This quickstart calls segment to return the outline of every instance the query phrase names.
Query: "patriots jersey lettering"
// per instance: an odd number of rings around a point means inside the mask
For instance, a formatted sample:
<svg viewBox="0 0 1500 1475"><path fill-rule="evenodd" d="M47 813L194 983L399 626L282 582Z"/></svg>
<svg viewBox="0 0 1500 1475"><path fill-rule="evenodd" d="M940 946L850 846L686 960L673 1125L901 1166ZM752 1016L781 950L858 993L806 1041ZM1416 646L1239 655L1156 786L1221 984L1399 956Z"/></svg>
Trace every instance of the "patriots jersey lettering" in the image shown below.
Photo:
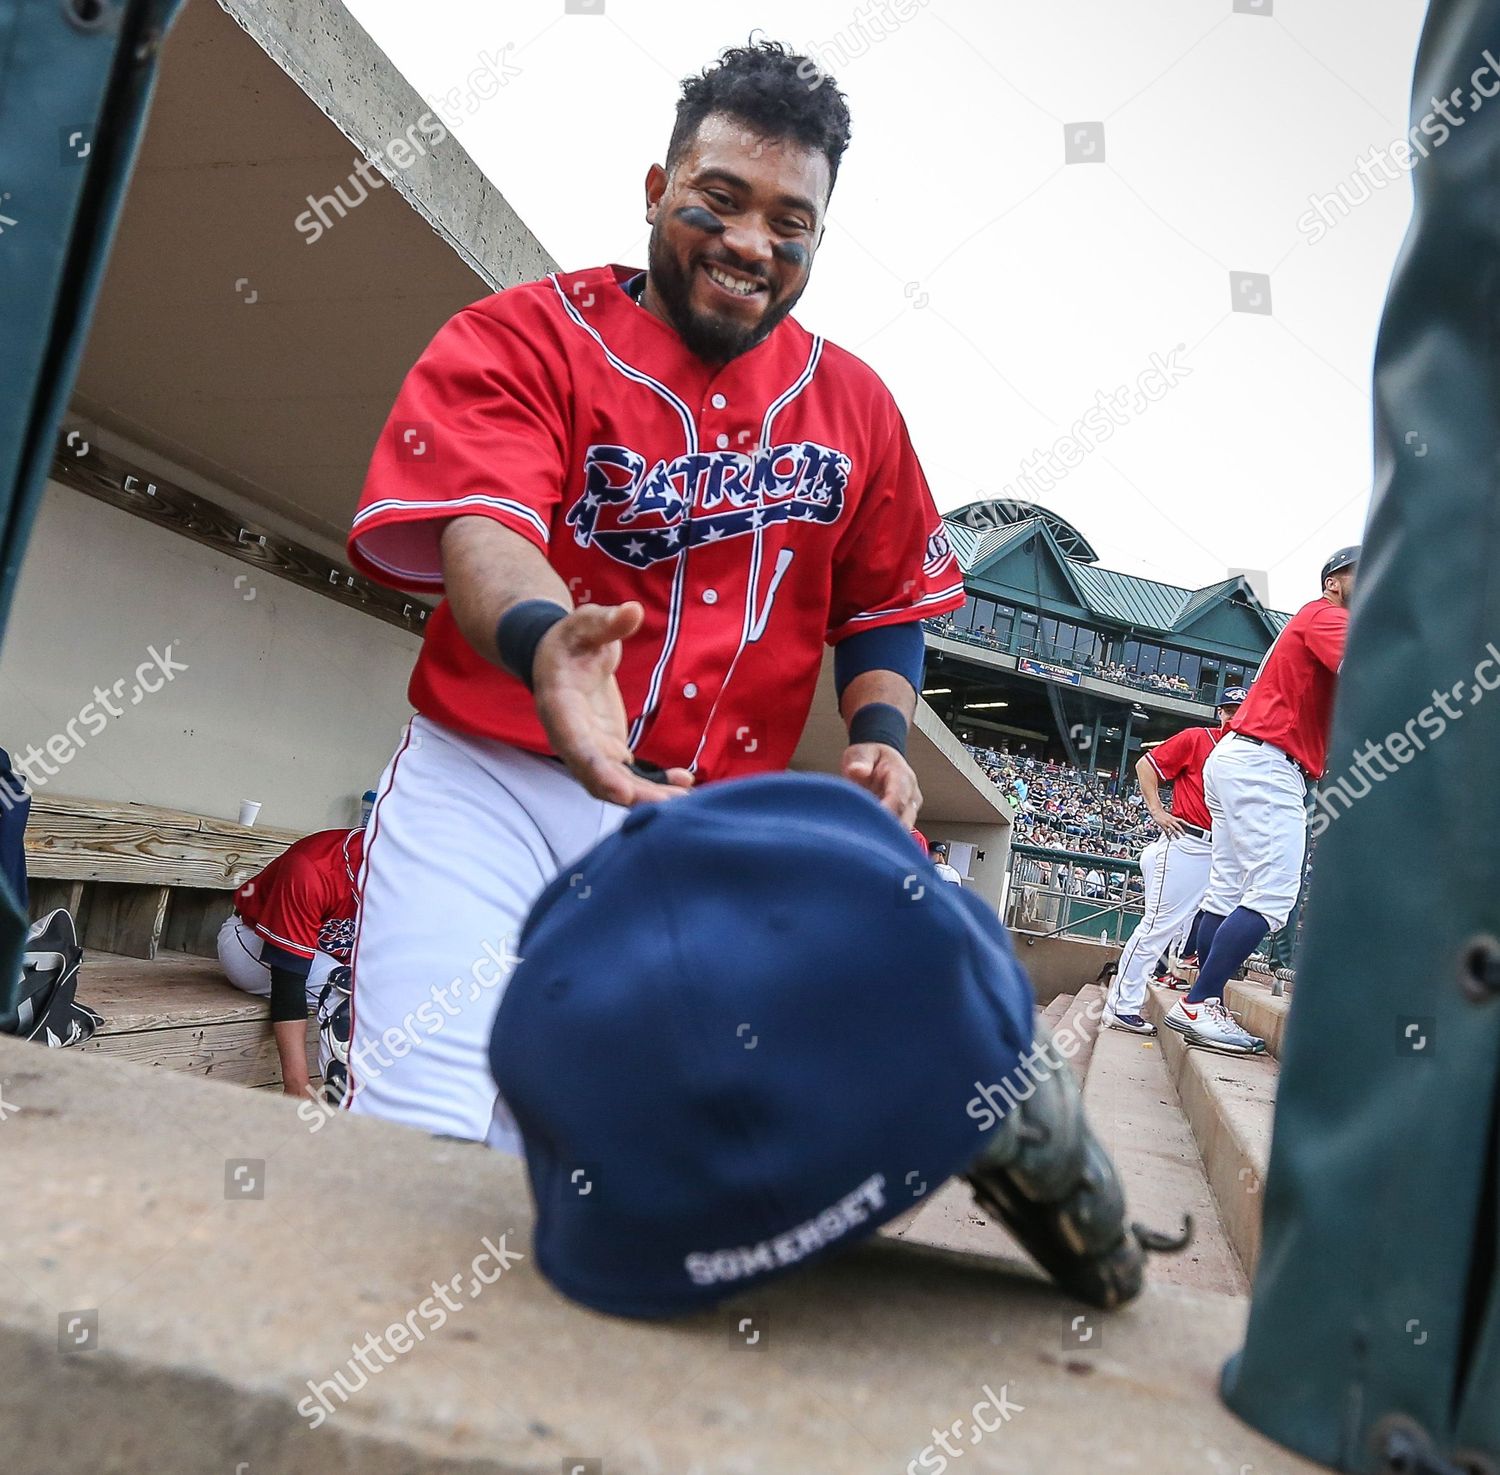
<svg viewBox="0 0 1500 1475"><path fill-rule="evenodd" d="M730 537L743 537L790 518L832 524L843 514L851 466L849 457L828 447L805 441L746 453L728 451L685 455L649 466L645 457L623 445L590 445L583 468L583 492L565 514L579 548L594 545L616 561L640 568L680 556L684 549Z"/></svg>
<svg viewBox="0 0 1500 1475"><path fill-rule="evenodd" d="M692 356L675 332L620 289L636 269L612 265L514 287L461 310L439 333L406 378L371 462L348 548L356 568L411 592L442 592L441 529L456 516L492 518L543 552L577 604L641 603L645 619L624 646L616 674L635 755L662 767L689 767L702 780L786 768L805 724L825 648L861 630L938 615L963 604L962 578L903 422L886 388L867 365L786 318L754 349L719 367ZM468 645L445 601L430 617L409 692L415 708L456 731L545 753L549 748L529 691Z"/></svg>

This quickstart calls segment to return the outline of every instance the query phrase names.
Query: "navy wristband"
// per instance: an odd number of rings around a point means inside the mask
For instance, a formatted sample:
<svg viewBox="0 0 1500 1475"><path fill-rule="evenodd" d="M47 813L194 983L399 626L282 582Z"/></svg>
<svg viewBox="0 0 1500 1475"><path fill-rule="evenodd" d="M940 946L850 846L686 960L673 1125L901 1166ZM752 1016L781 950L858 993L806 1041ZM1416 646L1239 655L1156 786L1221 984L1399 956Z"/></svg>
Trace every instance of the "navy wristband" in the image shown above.
<svg viewBox="0 0 1500 1475"><path fill-rule="evenodd" d="M529 690L533 689L533 670L536 651L542 637L569 612L564 607L551 600L537 598L520 601L507 610L497 625L496 642L502 666L521 681Z"/></svg>
<svg viewBox="0 0 1500 1475"><path fill-rule="evenodd" d="M908 730L908 721L897 707L887 703L873 702L860 707L849 721L848 730L850 743L880 743L891 747L905 756Z"/></svg>

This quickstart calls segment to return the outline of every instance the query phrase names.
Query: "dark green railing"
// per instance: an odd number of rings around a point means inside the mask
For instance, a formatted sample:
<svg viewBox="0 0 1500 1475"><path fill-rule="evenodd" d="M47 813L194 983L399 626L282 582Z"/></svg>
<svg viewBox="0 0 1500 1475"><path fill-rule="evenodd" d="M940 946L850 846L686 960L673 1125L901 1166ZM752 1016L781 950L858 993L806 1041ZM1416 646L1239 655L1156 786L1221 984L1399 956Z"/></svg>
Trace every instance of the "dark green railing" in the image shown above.
<svg viewBox="0 0 1500 1475"><path fill-rule="evenodd" d="M1045 936L1070 936L1123 944L1140 924L1143 898L1125 893L1130 877L1141 875L1138 861L1012 842L1004 917L1006 924L1018 930ZM1106 896L1092 897L1059 888L1056 868L1061 865L1099 871L1106 879ZM1034 879L1036 866L1050 865L1050 881ZM1124 883L1114 880L1115 876L1124 876Z"/></svg>

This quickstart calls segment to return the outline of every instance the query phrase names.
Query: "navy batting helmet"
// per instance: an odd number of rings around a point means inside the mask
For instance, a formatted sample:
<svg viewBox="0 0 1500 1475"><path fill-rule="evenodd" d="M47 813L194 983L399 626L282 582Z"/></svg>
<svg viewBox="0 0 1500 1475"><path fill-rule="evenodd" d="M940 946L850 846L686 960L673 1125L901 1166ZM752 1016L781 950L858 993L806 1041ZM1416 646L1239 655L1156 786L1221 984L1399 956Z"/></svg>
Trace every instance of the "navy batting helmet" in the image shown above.
<svg viewBox="0 0 1500 1475"><path fill-rule="evenodd" d="M1320 586L1331 575L1358 563L1361 553L1361 545L1352 545L1336 551L1323 565L1320 577Z"/></svg>

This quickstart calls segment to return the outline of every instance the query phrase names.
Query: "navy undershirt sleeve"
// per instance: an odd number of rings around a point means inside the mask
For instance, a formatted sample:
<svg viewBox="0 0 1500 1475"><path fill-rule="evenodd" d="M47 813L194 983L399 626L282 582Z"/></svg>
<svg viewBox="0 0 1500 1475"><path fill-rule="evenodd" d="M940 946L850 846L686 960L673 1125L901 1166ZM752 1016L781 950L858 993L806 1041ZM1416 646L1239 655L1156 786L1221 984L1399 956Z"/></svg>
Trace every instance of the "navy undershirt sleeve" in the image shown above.
<svg viewBox="0 0 1500 1475"><path fill-rule="evenodd" d="M925 662L925 645L921 625L915 621L856 632L835 646L835 684L839 698L857 676L871 670L889 670L906 678L916 692L920 692Z"/></svg>
<svg viewBox="0 0 1500 1475"><path fill-rule="evenodd" d="M269 968L282 970L304 980L310 972L312 960L283 949L263 939L260 961Z"/></svg>

